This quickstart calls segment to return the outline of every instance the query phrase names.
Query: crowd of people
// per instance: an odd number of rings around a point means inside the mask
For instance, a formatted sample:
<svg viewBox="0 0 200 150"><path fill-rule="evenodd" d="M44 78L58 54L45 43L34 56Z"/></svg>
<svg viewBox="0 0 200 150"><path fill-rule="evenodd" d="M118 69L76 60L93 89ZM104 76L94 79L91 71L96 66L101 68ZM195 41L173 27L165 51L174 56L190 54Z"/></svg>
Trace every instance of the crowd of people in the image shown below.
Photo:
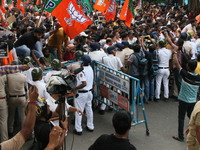
<svg viewBox="0 0 200 150"><path fill-rule="evenodd" d="M52 146L51 142L55 135L61 135L59 141L53 146L59 148L62 146L67 130L68 123L66 119L61 122L61 128L57 127L59 105L55 104L63 95L55 91L60 89L53 89L51 84L64 85L65 82L56 75L61 74L63 70L68 70L73 71L81 67L83 69L76 76L76 84L71 92L74 93L74 106L69 105L66 100L66 110L65 114L67 117L68 111L75 112L75 128L73 132L78 135L82 135L82 115L85 109L87 120L86 130L90 132L94 132L92 101L93 79L94 81L93 71L90 65L93 59L112 68L123 72L133 77L140 79L140 84L144 91L144 101L146 105L151 101L159 102L160 100L168 101L171 93L175 99L179 101L178 116L178 136L173 136L174 140L184 141L184 122L185 114L192 119L190 123L192 127L188 131L188 136L193 138L200 137L198 132L196 132L194 124L199 124L195 117L199 112L192 112L198 98L200 79L200 22L199 18L182 6L164 6L145 4L142 9L135 10L135 15L130 28L125 25L124 21L118 19L118 14L113 21L105 22L103 15L99 12L95 11L90 15L94 23L81 33L74 39L69 39L64 30L57 19L44 12L37 12L34 8L32 3L26 6L26 11L23 16L17 6L11 9L7 8L5 19L11 16L15 16L15 21L5 28L13 33L0 38L5 44L0 46L8 45L9 54L9 58L1 58L0 79L0 142L3 142L13 137L21 140L19 145L21 146L34 129L35 136L37 141L37 145L39 149L44 149ZM111 136L104 135L98 139L89 149L96 149L101 144L110 141L117 143L116 138L128 138L127 134L130 128L130 120L127 120L127 126L120 126L120 116L126 118L128 114L121 113L118 121L115 115L113 118L113 123L116 133ZM13 134L16 108L18 108L22 130L16 135ZM82 64L77 63L66 68L60 63L69 60L82 61ZM169 79L173 75L173 94L169 90ZM122 142L128 149L136 149L127 140ZM106 104L101 104L99 113L104 115L106 108ZM194 140L189 137L188 144L191 150L194 150L191 144ZM50 66L53 69L46 74L42 71ZM37 105L37 111L31 111L33 105ZM32 95L31 91L37 93L39 97ZM7 148L2 144L1 146L2 150ZM29 117L37 119L30 121ZM33 90L27 90L30 86ZM196 148L200 145L196 142ZM126 128L122 132L121 128ZM57 126L52 129L53 125ZM25 128L29 126L29 130ZM65 93L64 97L67 98Z"/></svg>

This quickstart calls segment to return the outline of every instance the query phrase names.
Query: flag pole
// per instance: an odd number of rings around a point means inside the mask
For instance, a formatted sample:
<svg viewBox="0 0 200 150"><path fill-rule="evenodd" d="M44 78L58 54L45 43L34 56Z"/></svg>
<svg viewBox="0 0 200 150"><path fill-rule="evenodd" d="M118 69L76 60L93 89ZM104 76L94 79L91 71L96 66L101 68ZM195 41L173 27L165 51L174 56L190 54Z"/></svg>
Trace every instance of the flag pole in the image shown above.
<svg viewBox="0 0 200 150"><path fill-rule="evenodd" d="M44 5L43 3L42 11L39 17L39 21L37 22L36 27L39 27L41 23L41 18L44 11L45 3L46 5L46 0L44 0Z"/></svg>

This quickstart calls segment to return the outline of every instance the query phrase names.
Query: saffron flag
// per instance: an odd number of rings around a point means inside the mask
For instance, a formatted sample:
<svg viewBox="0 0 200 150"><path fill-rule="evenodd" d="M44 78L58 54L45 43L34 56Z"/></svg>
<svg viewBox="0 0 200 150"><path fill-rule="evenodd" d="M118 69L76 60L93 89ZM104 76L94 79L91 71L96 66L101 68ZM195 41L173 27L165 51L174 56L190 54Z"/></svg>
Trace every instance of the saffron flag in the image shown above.
<svg viewBox="0 0 200 150"><path fill-rule="evenodd" d="M95 9L103 13L107 10L110 4L110 0L96 0L96 2L93 7Z"/></svg>
<svg viewBox="0 0 200 150"><path fill-rule="evenodd" d="M24 5L23 7L23 2L21 0L17 0L17 5L16 5L21 11L23 15L25 12Z"/></svg>
<svg viewBox="0 0 200 150"><path fill-rule="evenodd" d="M82 11L82 10L77 4L76 0L64 0L60 1L54 0L49 0L46 4L44 8L45 11L53 13L51 14L56 17L60 23L67 35L72 39L74 38L87 28L92 22Z"/></svg>
<svg viewBox="0 0 200 150"><path fill-rule="evenodd" d="M114 20L116 15L116 8L117 6L115 0L111 0L111 2L107 10L104 15L107 22L111 20L115 21Z"/></svg>
<svg viewBox="0 0 200 150"><path fill-rule="evenodd" d="M129 27L130 27L132 20L134 16L134 11L133 4L131 0L126 0L124 3L124 4L121 10L119 19L124 20L125 20L125 24Z"/></svg>
<svg viewBox="0 0 200 150"><path fill-rule="evenodd" d="M5 6L5 0L0 0L0 8L3 13L7 12L6 11Z"/></svg>
<svg viewBox="0 0 200 150"><path fill-rule="evenodd" d="M82 9L83 8L84 13L87 13L88 14L92 12L93 10L93 9L89 1L90 0L78 0L78 4L81 5Z"/></svg>

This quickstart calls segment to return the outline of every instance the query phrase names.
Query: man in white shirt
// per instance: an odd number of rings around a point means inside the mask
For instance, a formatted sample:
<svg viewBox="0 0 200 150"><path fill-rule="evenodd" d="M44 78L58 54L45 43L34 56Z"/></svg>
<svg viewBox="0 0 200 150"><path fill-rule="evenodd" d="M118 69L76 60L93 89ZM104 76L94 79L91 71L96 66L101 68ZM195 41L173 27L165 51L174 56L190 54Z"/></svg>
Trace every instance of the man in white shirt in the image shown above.
<svg viewBox="0 0 200 150"><path fill-rule="evenodd" d="M83 57L82 55L83 67L85 69L78 74L77 75L77 85L75 89L77 91L77 95L75 99L74 100L75 107L80 109L83 112L85 110L87 118L87 123L86 130L90 132L93 132L94 130L93 118L92 103L93 94L92 93L93 84L94 76L93 71L90 65L91 61L91 59L89 56L85 55ZM78 135L82 135L82 130L83 132L82 125L82 116L77 113L75 113L75 126L74 133Z"/></svg>
<svg viewBox="0 0 200 150"><path fill-rule="evenodd" d="M108 56L104 57L103 58L102 63L103 61L103 64L107 65L107 66L112 68L116 70L123 70L123 66L120 59L118 59L120 58L115 56L116 54L117 48L115 46L111 46L107 48Z"/></svg>
<svg viewBox="0 0 200 150"><path fill-rule="evenodd" d="M56 59L54 59L51 64L52 70L48 72L44 78L44 82L47 83L52 75L56 75L61 73L61 64L60 60Z"/></svg>
<svg viewBox="0 0 200 150"><path fill-rule="evenodd" d="M40 99L41 98L49 99L47 98L50 96L46 89L46 85L42 79L43 72L42 69L38 68L34 68L31 73L32 74L32 78L33 80L32 85L35 85L37 87Z"/></svg>
<svg viewBox="0 0 200 150"><path fill-rule="evenodd" d="M198 32L196 30L196 21L197 23L196 19L192 19L190 22L190 24L189 24L182 29L181 33L186 32L189 30L193 30L194 33Z"/></svg>
<svg viewBox="0 0 200 150"><path fill-rule="evenodd" d="M158 49L158 57L159 63L158 61L159 69L158 74L156 76L156 82L155 99L156 97L155 101L158 101L156 100L160 99L161 89L161 84L163 80L164 90L164 101L167 101L169 97L169 77L170 73L169 66L169 60L171 59L172 55L172 54L171 50L165 48L166 45L166 41L162 40L160 40L158 44L159 44L160 49Z"/></svg>
<svg viewBox="0 0 200 150"><path fill-rule="evenodd" d="M100 49L100 47L99 43L95 42L91 42L93 43L90 43L90 52L88 52L88 54L92 60L95 60L101 63L102 63L102 58L108 55L104 52L104 51Z"/></svg>

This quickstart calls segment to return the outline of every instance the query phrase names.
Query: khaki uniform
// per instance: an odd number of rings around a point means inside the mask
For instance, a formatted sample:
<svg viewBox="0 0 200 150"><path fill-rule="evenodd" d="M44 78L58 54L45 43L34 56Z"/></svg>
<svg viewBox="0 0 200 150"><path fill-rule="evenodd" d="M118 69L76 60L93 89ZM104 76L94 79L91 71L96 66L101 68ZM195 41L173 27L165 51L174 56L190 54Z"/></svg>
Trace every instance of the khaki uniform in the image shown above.
<svg viewBox="0 0 200 150"><path fill-rule="evenodd" d="M191 115L191 116L189 124L189 132L187 136L187 150L200 150L200 145L197 139L196 132L196 126L200 126L200 101L198 102L197 102Z"/></svg>
<svg viewBox="0 0 200 150"><path fill-rule="evenodd" d="M9 112L8 121L8 129L11 134L13 131L14 120L15 112L16 108L18 108L20 113L21 122L21 126L22 128L25 118L25 114L26 102L25 87L24 89L26 82L26 76L24 74L20 73L16 73L12 74L8 74L7 76L8 82L8 92L7 92L9 96L8 101L8 108Z"/></svg>
<svg viewBox="0 0 200 150"><path fill-rule="evenodd" d="M4 76L0 76L0 143L8 139L7 121L8 115L8 111L6 99L5 84L6 86L7 79L6 75L2 75Z"/></svg>

